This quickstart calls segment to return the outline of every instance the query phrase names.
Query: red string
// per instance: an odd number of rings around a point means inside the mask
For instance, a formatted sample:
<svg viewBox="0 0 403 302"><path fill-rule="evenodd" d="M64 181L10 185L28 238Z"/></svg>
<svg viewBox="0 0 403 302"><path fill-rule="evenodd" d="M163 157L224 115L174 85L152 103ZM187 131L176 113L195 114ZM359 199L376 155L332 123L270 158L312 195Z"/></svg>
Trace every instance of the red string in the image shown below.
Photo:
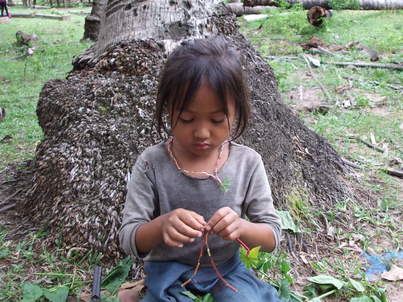
<svg viewBox="0 0 403 302"><path fill-rule="evenodd" d="M211 254L208 244L208 232L206 232L203 237L202 243L199 254L198 261L192 274L190 278L184 282L182 283L182 287L184 287L191 282L193 278L197 273L200 267L201 258L202 258L205 248L207 251L207 253L210 259L210 263L219 279L223 282L225 286L236 292L238 292L238 290L228 282L227 282L219 271L215 262ZM247 255L249 255L250 249L243 241L238 238L238 239L235 240L243 247L244 247L247 252Z"/></svg>

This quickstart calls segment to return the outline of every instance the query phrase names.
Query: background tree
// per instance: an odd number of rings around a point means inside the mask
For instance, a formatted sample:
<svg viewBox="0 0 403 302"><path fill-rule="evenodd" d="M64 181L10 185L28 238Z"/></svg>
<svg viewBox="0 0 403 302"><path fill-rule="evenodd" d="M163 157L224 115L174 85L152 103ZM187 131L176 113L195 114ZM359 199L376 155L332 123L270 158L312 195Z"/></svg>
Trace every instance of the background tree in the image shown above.
<svg viewBox="0 0 403 302"><path fill-rule="evenodd" d="M320 223L320 213L332 208L335 202L352 198L353 194L345 176L347 169L343 161L327 141L308 129L280 100L273 71L239 32L235 17L225 5L216 0L174 1L170 0L150 1L144 0L135 2L108 1L105 12L105 18L96 44L74 60L74 68L66 79L50 81L43 87L37 109L38 120L44 132L44 138L38 146L34 163L35 173L25 199L20 205L21 212L40 226L47 226L50 234L44 244L53 245L56 241L67 250L76 247L94 249L104 254L104 259L116 261L120 253L116 237L126 193L126 185L131 168L140 152L145 148L160 141L155 129L152 117L160 68L170 51L184 39L222 35L241 52L252 93L253 112L252 125L239 141L254 148L262 155L268 174L277 208L297 211L302 201L315 207L317 212L312 221L306 221L315 231L310 238L314 238L326 227Z"/></svg>
<svg viewBox="0 0 403 302"><path fill-rule="evenodd" d="M97 40L102 20L102 19L105 15L105 12L107 0L95 0L92 4L92 9L90 15L89 15L85 18L84 33L83 39L89 39L93 41Z"/></svg>

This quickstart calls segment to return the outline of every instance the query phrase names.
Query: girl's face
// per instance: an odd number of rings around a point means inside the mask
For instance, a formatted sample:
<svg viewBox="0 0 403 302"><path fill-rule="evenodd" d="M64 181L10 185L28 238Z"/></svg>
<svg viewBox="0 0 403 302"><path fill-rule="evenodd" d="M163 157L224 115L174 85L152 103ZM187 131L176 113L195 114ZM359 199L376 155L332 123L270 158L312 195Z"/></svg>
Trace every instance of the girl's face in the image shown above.
<svg viewBox="0 0 403 302"><path fill-rule="evenodd" d="M229 138L231 130L235 117L235 101L231 98L227 100L228 104L228 115L225 114L225 109L222 103L209 85L203 83L197 91L192 102L180 114L178 110L174 110L171 114L172 128L172 134L175 138L174 143L181 153L185 154L191 158L202 158L207 157L217 150L222 143Z"/></svg>

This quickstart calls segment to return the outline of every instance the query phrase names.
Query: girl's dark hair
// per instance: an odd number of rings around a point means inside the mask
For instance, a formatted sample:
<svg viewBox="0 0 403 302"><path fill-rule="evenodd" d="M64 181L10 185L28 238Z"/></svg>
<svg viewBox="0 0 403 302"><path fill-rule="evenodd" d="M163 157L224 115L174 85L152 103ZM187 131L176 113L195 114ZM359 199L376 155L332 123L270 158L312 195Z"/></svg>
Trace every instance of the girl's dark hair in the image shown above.
<svg viewBox="0 0 403 302"><path fill-rule="evenodd" d="M209 85L217 95L224 106L225 115L228 115L228 108L227 101L228 97L232 97L235 102L236 118L236 125L232 139L238 138L244 131L247 126L249 117L250 110L248 98L249 94L241 64L240 54L226 42L224 38L216 37L211 39L200 39L183 42L169 56L161 75L158 90L155 118L157 123L157 129L160 134L162 129L169 132L164 122L164 114L171 112L175 108L181 113L191 102L199 87L205 83Z"/></svg>

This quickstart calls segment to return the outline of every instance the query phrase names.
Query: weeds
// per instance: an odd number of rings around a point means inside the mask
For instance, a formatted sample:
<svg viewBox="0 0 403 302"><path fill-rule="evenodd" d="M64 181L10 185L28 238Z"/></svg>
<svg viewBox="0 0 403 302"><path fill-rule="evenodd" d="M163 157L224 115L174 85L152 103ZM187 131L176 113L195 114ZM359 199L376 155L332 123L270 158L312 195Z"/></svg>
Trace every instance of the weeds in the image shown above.
<svg viewBox="0 0 403 302"><path fill-rule="evenodd" d="M381 253L388 249L398 251L401 247L400 214L396 214L400 208L401 183L383 172L382 168L394 159L402 157L401 142L403 138L401 133L402 115L401 90L395 88L402 85L403 76L402 72L380 69L351 69L322 64L315 72L332 97L328 102L332 107L327 114L298 113L308 126L320 135L326 137L341 155L353 161L363 169L356 170L356 175L363 187L377 196L377 203L372 209L363 204L354 204L349 201L339 201L326 217L330 224L336 222L338 212L353 212L355 229L348 233L336 227L335 233L339 241L352 242L365 252ZM7 135L13 136L11 142L0 144L0 169L9 163L32 158L36 145L42 137L35 113L39 93L44 83L50 79L63 78L71 68L72 57L88 47L89 43L79 43L83 30L83 17L72 16L72 22L66 22L13 19L9 24L2 24L2 39L0 43L1 68L0 73L0 106L6 109L7 115L0 128L0 139ZM304 52L300 44L315 36L328 45L345 46L348 42L357 41L371 47L380 53L381 62L401 62L403 58L401 50L401 11L356 12L336 11L323 28L317 29L306 22L306 12L296 7L292 10L281 9L270 11L268 20L246 23L240 19L241 28L243 32L266 58L274 70L284 101L291 106L294 101L288 98L286 93L300 88L309 89L318 85L306 73L306 63L298 57ZM18 242L6 240L7 231L0 228L0 300L9 301L45 299L52 301L62 301L66 294L76 296L91 283L89 274L102 256L96 252L84 254L79 250L73 250L68 254L56 247L53 251L42 249L40 243L47 235L44 231L39 231ZM285 301L317 301L329 295L337 300L382 302L386 300L382 282L367 282L362 274L366 267L357 253L345 247L340 247L340 257L323 257L318 261L309 261L310 268L317 274L305 288L305 297L295 293L296 284L292 259L287 254L279 252L269 254L253 249L248 256L241 250L241 257L247 266L255 270L263 279L276 287ZM290 195L290 212L281 213L288 230L300 233L311 219L315 219L320 214L312 212L306 194L299 192ZM25 56L27 49L15 47L14 36L17 29L39 36L32 57ZM110 271L103 286L108 287L113 294L126 277L129 263L124 262ZM347 60L367 60L367 56L360 49L353 47L337 54ZM350 133L370 141L372 136L377 145L388 151L382 154L348 137ZM354 5L355 1L330 1L335 9L343 5ZM203 297L189 296L196 301L213 302L212 297L207 295ZM347 108L340 106L348 98L355 104ZM337 60L331 56L321 55L321 61ZM347 93L337 93L343 85L347 87ZM105 301L117 300L111 295ZM381 244L385 240L389 245Z"/></svg>
<svg viewBox="0 0 403 302"><path fill-rule="evenodd" d="M0 58L1 63L0 76L0 106L6 110L6 118L2 121L0 129L0 140L7 135L11 136L11 140L6 143L0 143L0 169L4 168L6 164L32 158L36 145L42 137L42 132L37 122L35 111L40 92L45 82L52 79L65 77L67 72L71 70L71 62L73 57L89 47L89 42L79 42L83 35L84 23L84 17L72 16L72 22L37 19L14 19L6 24L1 24L2 36L0 43ZM32 44L34 51L33 56L27 56L27 46L17 47L15 43L15 33L19 30L31 34L36 34L39 39ZM28 10L14 7L12 11L17 12Z"/></svg>

